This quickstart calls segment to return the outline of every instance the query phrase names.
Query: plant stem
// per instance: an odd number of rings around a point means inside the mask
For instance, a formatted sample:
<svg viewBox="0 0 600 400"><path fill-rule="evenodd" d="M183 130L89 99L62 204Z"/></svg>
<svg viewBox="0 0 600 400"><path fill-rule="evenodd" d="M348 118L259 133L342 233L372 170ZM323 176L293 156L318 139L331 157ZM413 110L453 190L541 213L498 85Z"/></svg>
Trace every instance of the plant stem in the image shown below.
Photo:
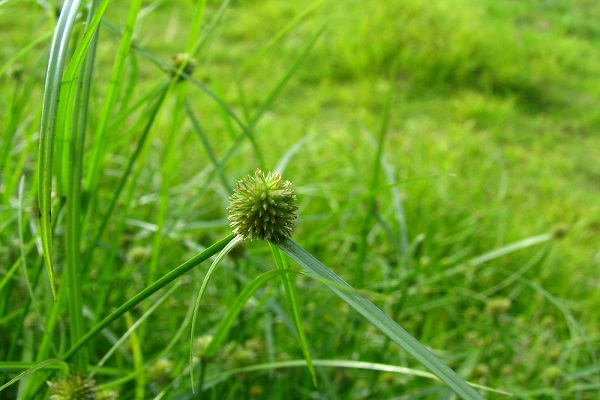
<svg viewBox="0 0 600 400"><path fill-rule="evenodd" d="M64 360L68 359L84 345L109 324L118 318L157 291L198 265L219 252L235 237L232 234L217 242L198 255L185 262L164 276L129 300L114 311L97 324L74 345L61 357Z"/></svg>

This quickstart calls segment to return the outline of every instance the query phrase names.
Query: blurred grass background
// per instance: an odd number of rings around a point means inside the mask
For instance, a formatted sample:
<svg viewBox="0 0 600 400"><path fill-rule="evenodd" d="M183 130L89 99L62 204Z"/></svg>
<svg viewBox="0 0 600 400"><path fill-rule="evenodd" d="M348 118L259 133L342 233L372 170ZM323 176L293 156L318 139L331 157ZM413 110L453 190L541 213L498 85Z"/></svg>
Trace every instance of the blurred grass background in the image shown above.
<svg viewBox="0 0 600 400"><path fill-rule="evenodd" d="M245 140L217 174L206 149L206 141L219 160L229 152L241 132L213 99L186 81L161 109L128 199L122 198L85 274L85 302L93 322L187 258L227 233L226 208L229 186L258 166L268 171L298 143L283 176L294 183L301 204L295 240L350 282L361 268L363 279L357 285L419 340L431 347L468 380L516 393L523 398L597 398L600 387L598 375L600 236L600 3L589 0L520 1L424 0L361 2L353 0L315 1L231 1L199 54L194 78L214 93L248 125L306 45L322 30L315 44L253 128L254 145ZM25 202L29 215L28 243L34 243L36 195L34 174L45 67L58 4L15 0L0 3L2 78L0 120L3 127L0 226L0 272L4 279L19 256L16 232L17 184L25 176ZM96 192L85 194L90 205L83 241L91 239L144 124L148 92L168 76L148 56L169 64L171 55L185 50L192 4L182 0L144 2L133 39L140 50L131 51L112 126L112 138ZM312 387L306 370L294 369L242 375L213 387L213 398L436 398L448 392L437 384L414 377L371 372L321 368L319 387ZM316 282L298 278L307 335L314 358L359 360L420 367L353 315ZM278 305L283 297L275 283L246 311L222 360L214 361L215 374L239 365L302 357ZM231 260L226 273L215 278L207 294L206 317L195 330L209 333L250 276L272 267L266 244L249 243L242 258ZM182 325L205 270L200 268L184 279L181 287L142 329L144 358L149 366ZM23 278L16 274L0 293L1 359L28 361L41 332L24 328L25 341L10 335L8 327L31 316L31 309L14 307L28 297ZM101 27L90 110L101 110L129 4L112 1ZM477 264L477 257L546 232L556 239ZM366 202L373 162L385 162L389 172L379 176L375 213L368 217ZM376 142L388 91L394 96L382 160L376 160ZM166 356L173 364L166 383L181 375L187 360L185 336ZM115 375L135 370L124 348L112 365ZM99 113L90 112L85 154L90 153ZM60 281L62 232L59 215L55 237L57 276ZM102 337L91 345L92 362L103 356L110 338ZM218 14L221 3L208 1L203 29ZM185 398L186 384L171 387L168 398ZM35 289L42 300L49 296L42 275ZM119 387L122 398L133 398L131 382ZM40 254L28 253L29 265L39 265ZM163 383L151 382L147 393L158 393ZM359 250L363 242L369 244L364 259ZM182 98L198 121L194 126ZM122 322L111 327L117 333L125 330ZM41 300L43 316L52 306ZM363 230L365 217L373 222Z"/></svg>

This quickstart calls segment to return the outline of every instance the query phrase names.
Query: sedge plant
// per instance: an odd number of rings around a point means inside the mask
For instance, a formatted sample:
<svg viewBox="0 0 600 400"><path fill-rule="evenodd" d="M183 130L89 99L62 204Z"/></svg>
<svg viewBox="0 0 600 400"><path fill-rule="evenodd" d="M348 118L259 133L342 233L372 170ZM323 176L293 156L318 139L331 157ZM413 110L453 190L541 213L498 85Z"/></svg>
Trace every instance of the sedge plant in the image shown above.
<svg viewBox="0 0 600 400"><path fill-rule="evenodd" d="M4 184L8 194L19 182L18 223L20 258L10 265L0 281L0 290L7 287L21 266L30 294L22 310L34 309L36 313L12 312L2 316L6 325L17 320L16 326L33 326L33 317L38 316L45 334L36 348L32 358L16 361L20 333L14 333L6 361L0 361L1 376L0 391L19 382L21 398L38 398L46 391L58 398L78 394L98 397L94 374L114 374L114 370L103 368L104 363L126 339L131 345L133 371L109 382L111 388L134 381L136 399L144 399L144 369L160 364L161 356L176 345L178 336L189 326L188 318L156 361L147 359L140 350L149 329L141 323L173 292L168 292L150 306L141 307L143 315L134 323L130 312L145 300L211 258L215 257L196 296L196 306L187 313L194 328L203 294L218 265L228 252L245 241L268 241L276 268L259 274L244 287L211 334L211 339L200 354L201 363L197 391L209 388L217 381L204 376L205 365L224 343L244 305L268 281L280 279L285 292L292 328L295 332L305 361L284 361L229 370L222 375L305 365L316 382L315 367L390 369L370 363L313 359L303 329L294 275L302 273L325 285L345 303L417 360L463 399L481 398L479 393L394 321L397 313L386 314L292 239L297 210L296 197L291 184L278 174L259 171L239 181L230 199L229 217L233 233L212 244L167 273L159 271L159 256L166 248L170 187L161 188L147 284L105 314L113 281L100 287L94 298L93 318L88 322L83 315L90 307L81 279L96 265L113 266L119 235L124 229L127 213L117 208L122 204L130 205L148 154L148 146L162 111L172 94L176 93L172 131L159 173L165 181L174 175L173 154L182 120L187 117L206 149L213 167L204 184L205 188L216 176L229 191L230 182L224 166L239 152L240 144L249 140L259 165L267 164L254 134L261 119L311 50L321 32L314 36L267 94L253 115L251 108L244 109L245 118L240 118L221 98L191 77L195 59L227 6L228 0L214 13L214 22L200 35L205 1L196 2L190 34L184 49L172 58L172 66L159 65L169 73L170 82L157 85L134 104L132 98L135 76L139 73L136 54L156 63L155 58L134 41L142 1L132 0L124 32L118 32L119 43L108 90L98 115L91 115L97 121L93 143L85 143L86 112L90 109L91 75L99 26L113 33L115 29L103 16L110 1L90 1L84 35L77 41L80 1L64 1L52 44L40 125L39 158L36 181L15 172ZM102 173L116 140L114 132L123 126L122 122L144 107L147 111L139 120L142 130L132 155L127 158L121 175L106 197L100 196ZM202 127L198 112L185 96L183 81L188 82L218 105L227 128L235 142L222 159L212 150ZM510 245L427 277L427 283L436 282L520 249L551 240L547 234ZM37 187L40 224L37 233L45 258L26 263L37 245L27 230L28 185ZM91 364L101 348L93 345L111 335L110 324L123 317L128 329L95 366ZM55 280L52 246L64 230L66 234L65 267ZM357 285L363 278L361 267L366 255L368 228L371 224L369 213L363 224L363 236L359 247L353 283ZM56 298L56 303L41 304L32 290L45 274L49 277L47 299ZM523 279L522 275L529 264L488 290L490 294ZM58 338L52 336L62 325L60 314L67 310L70 331ZM0 153L0 164L7 165L11 148L7 144ZM110 255L100 263L96 256L103 245L110 249ZM99 281L107 281L115 268L105 268L99 272ZM285 26L272 40L280 40L300 19ZM198 370L194 354L190 353L190 375ZM404 236L399 254L409 254L408 241ZM378 176L375 168L370 189L375 190ZM377 160L383 159L382 137L377 152ZM375 210L375 200L370 195L368 209ZM290 259L301 267L303 271L290 268ZM323 2L319 1L306 9L306 14ZM46 378L60 370L60 379ZM100 199L107 199L103 207L97 206ZM533 281L530 286L543 293ZM109 244L101 239L110 235ZM109 231L115 220L117 229ZM318 235L327 224L312 234Z"/></svg>
<svg viewBox="0 0 600 400"><path fill-rule="evenodd" d="M420 362L440 380L463 399L482 399L481 395L436 356L371 302L361 295L345 281L291 239L296 217L296 197L290 181L284 181L279 173L264 173L258 168L253 176L249 176L237 182L228 207L230 224L235 235L215 260L206 275L196 301L196 314L207 283L223 256L244 240L264 240L269 242L278 270L284 273L281 276L302 350L315 384L316 380L313 364L301 326L298 302L294 285L284 255L288 256L305 270L308 275L320 281L373 325ZM214 337L207 353L213 354L219 343ZM226 318L221 330L227 330L231 320ZM193 318L191 339L194 339ZM189 372L193 375L193 364ZM194 360L191 353L190 364ZM218 337L223 340L224 335Z"/></svg>
<svg viewBox="0 0 600 400"><path fill-rule="evenodd" d="M218 347L223 341L236 316L241 310L241 304L250 297L261 284L274 277L281 277L307 366L316 382L313 363L301 325L298 301L291 276L294 271L289 268L285 254L305 270L308 275L321 282L393 341L418 360L436 377L464 399L483 399L479 393L399 325L337 275L291 239L297 210L296 196L289 181L284 181L279 173L264 174L259 168L255 174L239 181L230 199L229 218L233 233L208 248L162 277L115 310L97 324L66 351L56 362L64 364L64 360L68 360L113 321L124 315L143 300L212 256L218 255L205 277L196 302L196 309L208 282L221 259L236 246L245 240L264 240L269 242L277 268L258 277L240 294L240 299L223 320L202 356L214 355ZM91 380L76 373L50 385L54 393L53 398L59 399L72 392L93 394L96 389ZM22 377L39 370L40 365L33 365ZM17 381L13 380L0 388L2 389ZM317 361L316 365L321 365L323 361Z"/></svg>

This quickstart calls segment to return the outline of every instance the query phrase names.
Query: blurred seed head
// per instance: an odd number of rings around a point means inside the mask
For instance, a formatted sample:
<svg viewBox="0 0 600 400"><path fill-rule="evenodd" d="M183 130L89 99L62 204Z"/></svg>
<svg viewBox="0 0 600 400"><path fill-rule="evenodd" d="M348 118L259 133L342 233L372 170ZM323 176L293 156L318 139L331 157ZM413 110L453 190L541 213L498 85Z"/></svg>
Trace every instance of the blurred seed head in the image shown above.
<svg viewBox="0 0 600 400"><path fill-rule="evenodd" d="M559 224L555 226L554 226L552 230L552 235L554 239L559 240L563 238L568 234L569 230L569 229L568 225L564 224Z"/></svg>
<svg viewBox="0 0 600 400"><path fill-rule="evenodd" d="M510 299L503 297L496 297L498 298L493 298L488 301L486 305L486 313L493 318L506 314L511 309L512 303Z"/></svg>
<svg viewBox="0 0 600 400"><path fill-rule="evenodd" d="M198 338L194 341L193 348L193 354L198 357L202 358L205 354L211 343L213 339L213 335L205 335Z"/></svg>
<svg viewBox="0 0 600 400"><path fill-rule="evenodd" d="M157 360L153 365L149 367L148 372L148 376L150 380L158 385L163 385L168 383L171 379L171 374L173 370L174 366L173 362L166 358L162 358Z"/></svg>
<svg viewBox="0 0 600 400"><path fill-rule="evenodd" d="M75 374L61 379L56 382L47 382L50 388L51 393L50 400L95 400L97 388L94 380L88 379L81 374Z"/></svg>
<svg viewBox="0 0 600 400"><path fill-rule="evenodd" d="M180 71L187 74L191 76L194 72L196 70L197 62L190 53L179 53L171 56L171 66L168 70L169 75L172 77L179 75L178 82L186 79L178 72Z"/></svg>

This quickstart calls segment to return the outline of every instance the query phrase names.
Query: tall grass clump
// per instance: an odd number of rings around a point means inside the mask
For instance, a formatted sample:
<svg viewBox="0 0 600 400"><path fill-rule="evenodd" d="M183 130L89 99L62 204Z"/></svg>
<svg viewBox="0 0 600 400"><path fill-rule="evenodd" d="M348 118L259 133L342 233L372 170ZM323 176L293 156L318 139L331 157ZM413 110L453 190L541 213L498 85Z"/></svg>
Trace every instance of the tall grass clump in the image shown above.
<svg viewBox="0 0 600 400"><path fill-rule="evenodd" d="M311 2L123 2L66 0L58 9L46 3L0 2L0 25L11 43L3 49L0 166L0 397L24 399L315 398L461 397L588 398L598 389L597 322L587 309L598 301L569 300L564 257L582 249L568 243L568 223L539 221L515 223L516 217L533 215L514 207L530 182L514 175L494 141L513 143L508 131L530 117L518 106L533 93L542 97L544 81L559 82L556 74L573 67L560 42L556 68L543 61L536 37L517 47L522 32L498 8L465 0L427 3L414 0L400 4ZM523 70L526 63L542 72L536 79ZM455 90L461 95L449 101L435 96ZM535 98L536 118L543 118L544 108ZM392 31L384 28L393 20L399 25ZM428 87L420 98L413 89ZM591 284L580 295L594 292Z"/></svg>

